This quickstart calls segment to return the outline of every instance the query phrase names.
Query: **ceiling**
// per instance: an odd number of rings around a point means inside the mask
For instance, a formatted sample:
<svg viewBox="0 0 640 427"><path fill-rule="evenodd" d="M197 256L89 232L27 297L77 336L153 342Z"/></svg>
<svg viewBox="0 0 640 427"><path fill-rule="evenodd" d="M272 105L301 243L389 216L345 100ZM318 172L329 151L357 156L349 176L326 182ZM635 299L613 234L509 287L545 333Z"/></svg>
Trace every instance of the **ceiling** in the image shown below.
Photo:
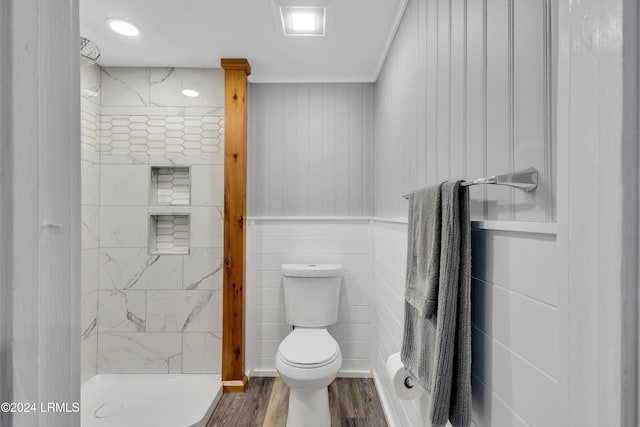
<svg viewBox="0 0 640 427"><path fill-rule="evenodd" d="M80 20L81 36L91 39L99 46L102 54L98 61L101 66L220 68L220 58L248 58L252 68L251 82L370 82L375 80L408 0L108 0L80 0ZM279 12L280 5L292 6L326 6L326 35L322 37L292 37L283 35ZM127 38L111 31L105 21L113 17L126 19L140 27L142 33L136 38Z"/></svg>

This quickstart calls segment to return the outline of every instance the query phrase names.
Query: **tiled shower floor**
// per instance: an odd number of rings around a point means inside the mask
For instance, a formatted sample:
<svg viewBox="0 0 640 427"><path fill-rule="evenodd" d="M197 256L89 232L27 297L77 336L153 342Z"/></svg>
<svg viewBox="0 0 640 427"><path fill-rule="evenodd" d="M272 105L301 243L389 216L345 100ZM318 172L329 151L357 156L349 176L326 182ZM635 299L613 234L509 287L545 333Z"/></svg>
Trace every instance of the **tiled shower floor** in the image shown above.
<svg viewBox="0 0 640 427"><path fill-rule="evenodd" d="M82 385L81 402L81 427L138 427L143 426L166 427L204 427L211 415L222 395L221 379L219 375L184 374L180 375L154 374L131 374L109 375L100 374L93 377Z"/></svg>

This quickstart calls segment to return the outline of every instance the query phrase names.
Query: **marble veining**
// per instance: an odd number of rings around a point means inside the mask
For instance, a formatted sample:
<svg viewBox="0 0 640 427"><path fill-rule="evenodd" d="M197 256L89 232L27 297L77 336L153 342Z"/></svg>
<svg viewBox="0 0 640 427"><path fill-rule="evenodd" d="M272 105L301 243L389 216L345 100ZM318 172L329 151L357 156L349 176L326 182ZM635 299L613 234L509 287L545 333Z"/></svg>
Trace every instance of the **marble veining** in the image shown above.
<svg viewBox="0 0 640 427"><path fill-rule="evenodd" d="M220 332L185 332L183 335L183 373L219 373L221 370L221 347L222 337Z"/></svg>
<svg viewBox="0 0 640 427"><path fill-rule="evenodd" d="M189 290L193 290L198 289L201 284L208 279L212 277L222 270L222 266L220 265L213 271L207 274L203 277L196 281L187 285L186 289Z"/></svg>
<svg viewBox="0 0 640 427"><path fill-rule="evenodd" d="M99 236L99 207L92 205L85 205L81 207L81 220L82 224L81 235L81 249L91 249L98 248Z"/></svg>
<svg viewBox="0 0 640 427"><path fill-rule="evenodd" d="M100 291L99 296L99 307L98 326L100 332L146 332L146 295L144 291Z"/></svg>
<svg viewBox="0 0 640 427"><path fill-rule="evenodd" d="M102 102L103 105L136 105L149 106L149 74L148 69L141 69L102 67L102 74L103 91Z"/></svg>
<svg viewBox="0 0 640 427"><path fill-rule="evenodd" d="M102 333L98 341L98 373L180 373L182 369L182 348L181 344L182 338L180 333Z"/></svg>
<svg viewBox="0 0 640 427"><path fill-rule="evenodd" d="M145 272L153 265L160 260L160 256L156 255L154 256L150 256L147 261L134 276L125 286L124 289L129 289L136 285Z"/></svg>
<svg viewBox="0 0 640 427"><path fill-rule="evenodd" d="M97 320L95 317L81 334L81 339L84 340L90 337L93 333L93 332L97 330Z"/></svg>
<svg viewBox="0 0 640 427"><path fill-rule="evenodd" d="M95 221L87 220L83 255L83 280L96 298L95 313L85 315L83 325L83 357L93 357L93 363L83 364L83 380L90 373L204 373L220 372L222 315L222 233L224 118L224 78L221 70L166 68L105 68L95 67L83 104L83 203ZM151 167L193 171L189 184L180 173L172 173L171 189L168 182L158 186L162 194L154 196L151 186ZM160 238L154 232L152 217L168 214L179 218L170 236L163 228ZM162 245L167 245L171 236L174 247L185 248L177 254L158 255L147 245L153 236ZM96 414L103 420L119 416L125 409L112 405L98 406ZM180 92L187 88L201 92L197 99L184 97ZM189 224L180 223L185 212L191 215ZM94 89L98 90L100 102L90 96ZM167 203L161 210L149 205ZM90 342L95 348L85 351Z"/></svg>
<svg viewBox="0 0 640 427"><path fill-rule="evenodd" d="M148 211L147 207L115 206L106 206L102 205L99 212L100 220L100 225L99 229L100 237L100 247L115 248L138 248L145 247L147 243Z"/></svg>
<svg viewBox="0 0 640 427"><path fill-rule="evenodd" d="M214 290L198 290L194 291L184 290L174 290L170 291L148 291L147 312L147 331L167 332L202 331L214 331L216 327L216 305L213 300Z"/></svg>
<svg viewBox="0 0 640 427"><path fill-rule="evenodd" d="M183 280L184 288L189 290L204 289L222 289L222 278L223 252L222 248L191 248L191 252L189 256L184 256L183 269Z"/></svg>
<svg viewBox="0 0 640 427"><path fill-rule="evenodd" d="M147 248L110 248L101 250L100 273L100 288L105 289L177 289L182 288L181 278L182 274L182 261L179 257L152 255L147 255Z"/></svg>
<svg viewBox="0 0 640 427"><path fill-rule="evenodd" d="M198 316L206 305L210 302L213 296L213 292L208 292L203 295L204 297L197 301L195 305L192 309L184 323L180 331L185 331L194 321Z"/></svg>

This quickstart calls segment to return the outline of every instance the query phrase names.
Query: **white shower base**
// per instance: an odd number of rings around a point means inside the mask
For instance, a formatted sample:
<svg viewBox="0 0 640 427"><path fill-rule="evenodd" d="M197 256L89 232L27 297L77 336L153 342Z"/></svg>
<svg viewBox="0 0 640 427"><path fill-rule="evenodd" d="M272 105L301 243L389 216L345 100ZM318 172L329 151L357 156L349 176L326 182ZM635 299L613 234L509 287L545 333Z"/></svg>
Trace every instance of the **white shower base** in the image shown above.
<svg viewBox="0 0 640 427"><path fill-rule="evenodd" d="M82 385L81 396L81 427L138 427L143 426L166 427L205 427L206 424L222 395L222 385L220 375L185 374L181 375L153 374L100 374L92 377Z"/></svg>

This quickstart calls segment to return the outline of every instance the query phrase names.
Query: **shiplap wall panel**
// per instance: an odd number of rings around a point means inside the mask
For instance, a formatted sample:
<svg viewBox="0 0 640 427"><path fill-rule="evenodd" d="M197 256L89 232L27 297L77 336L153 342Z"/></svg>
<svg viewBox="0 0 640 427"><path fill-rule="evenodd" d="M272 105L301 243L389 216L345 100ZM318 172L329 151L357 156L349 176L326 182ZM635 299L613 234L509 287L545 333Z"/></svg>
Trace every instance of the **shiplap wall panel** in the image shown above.
<svg viewBox="0 0 640 427"><path fill-rule="evenodd" d="M465 103L466 97L466 27L466 0L451 0L450 5L451 21L451 31L450 40L451 44L450 69L450 123L464 124L466 113ZM451 157L449 163L449 177L466 177L466 126L450 126L450 137L449 152Z"/></svg>
<svg viewBox="0 0 640 427"><path fill-rule="evenodd" d="M540 189L528 195L509 188L493 186L471 188L472 219L532 221L549 221L554 219L553 159L554 151L551 135L552 85L551 7L550 1L506 0L464 1L427 0L409 2L395 40L402 40L402 49L391 49L375 87L374 156L374 214L383 217L405 217L407 203L399 197L415 188L445 180L468 179L505 173L533 166L540 171Z"/></svg>
<svg viewBox="0 0 640 427"><path fill-rule="evenodd" d="M560 250L557 244L555 236L547 235L538 235L531 237L524 233L496 232L480 230L472 230L473 277L501 286L528 297L545 302L555 307L559 305L559 292L556 279L559 273L558 260L560 256Z"/></svg>
<svg viewBox="0 0 640 427"><path fill-rule="evenodd" d="M407 203L399 196L417 187L444 179L475 178L533 166L540 171L540 189L529 196L508 188L472 187L471 194L472 218L517 221L551 221L555 216L553 202L553 142L551 136L551 10L549 1L503 0L467 1L411 0L375 87L374 210L376 217L406 218ZM558 264L560 249L554 235L486 230L473 230L473 255L472 314L473 332L473 422L479 426L566 425L559 408L568 403L561 384L564 322ZM404 311L404 284L406 253L406 225L374 220L373 232L374 278L372 339L375 344L372 356L373 369L397 425L424 425L429 406L428 397L407 403L396 398L383 374L387 356L400 350ZM418 64L416 73L405 68L412 62ZM406 140L415 134L417 141Z"/></svg>
<svg viewBox="0 0 640 427"><path fill-rule="evenodd" d="M322 124L322 136L324 140L320 146L322 150L321 161L321 165L328 165L336 162L338 143L335 136L337 135L337 118L338 112L334 107L339 92L337 87L332 85L326 85L322 87L323 95L323 100L321 112ZM322 190L319 194L322 205L322 215L329 215L333 212L337 212L337 197L336 190L338 183L338 176L327 171L322 172L322 177L319 181L322 186Z"/></svg>
<svg viewBox="0 0 640 427"><path fill-rule="evenodd" d="M369 215L372 210L371 154L372 150L373 85L368 83L332 84L250 84L250 91L248 144L249 148L248 195L248 214L257 216L294 215Z"/></svg>
<svg viewBox="0 0 640 427"><path fill-rule="evenodd" d="M486 25L483 2L472 1L466 2L467 42L466 83L467 87L466 98L466 133L467 167L465 177L476 177L487 176L486 163L486 122L485 117L486 95L485 38L486 34L485 29ZM471 217L476 218L485 218L486 198L486 186L474 186L469 189L470 193Z"/></svg>
<svg viewBox="0 0 640 427"><path fill-rule="evenodd" d="M511 5L510 0L487 0L487 90L487 149L486 156L487 170L490 175L502 173L512 170L512 125L511 116L513 112L511 106L512 102L512 28ZM488 186L488 219L497 220L513 220L513 190L507 187Z"/></svg>
<svg viewBox="0 0 640 427"><path fill-rule="evenodd" d="M477 328L505 345L552 377L557 378L559 374L557 361L559 357L558 348L559 337L557 325L559 321L557 308L543 302L535 300L501 287L474 278L471 285L472 299L478 309L472 310L472 321ZM531 333L531 326L535 324L542 333Z"/></svg>
<svg viewBox="0 0 640 427"><path fill-rule="evenodd" d="M438 86L436 90L437 106L436 113L437 111L436 122L437 180L442 181L448 179L450 172L450 152L451 148L450 133L450 127L451 119L450 115L451 89L451 38L450 27L451 23L450 16L451 5L449 0L437 0L437 54L435 58L437 65Z"/></svg>
<svg viewBox="0 0 640 427"><path fill-rule="evenodd" d="M426 87L427 116L425 120L427 127L426 140L418 142L427 146L427 157L418 161L423 162L422 168L427 170L427 183L435 183L438 179L438 170L437 163L432 160L438 158L437 132L438 126L438 63L435 59L438 51L438 18L437 11L438 5L437 1L428 1L426 5L426 16L418 14L416 26L421 27L426 26L427 30L425 56L427 62ZM412 186L421 185L422 181L416 181L410 177L406 177L407 187L400 190L404 194L408 192ZM420 57L422 47L419 40L408 40L402 37L403 43L416 43L415 50ZM417 3L419 4L423 2L410 2L405 13L406 18L416 13L411 9ZM382 187L376 187L375 199L376 205L376 214L385 215L385 212L377 210L379 193L378 189L385 191ZM385 76L383 73L376 86L377 91L388 86L379 82L384 82ZM385 62L385 69L389 63L390 68L394 67L390 60ZM389 126L389 124L381 123L382 127ZM406 203L402 203L403 208L406 209ZM396 74L393 69L390 74ZM396 198L394 204L399 203ZM422 24L426 19L426 25ZM403 52L404 49L397 49ZM411 96L416 96L412 92Z"/></svg>
<svg viewBox="0 0 640 427"><path fill-rule="evenodd" d="M306 220L263 220L252 220L250 228L252 235L249 239L253 270L248 276L252 278L252 282L248 284L254 292L252 311L255 315L255 324L247 326L253 331L255 352L251 356L255 372L259 375L273 375L275 371L275 355L279 344L292 329L286 322L281 267L282 263L341 263L343 267L338 314L338 323L329 327L329 331L339 343L343 356L342 375L368 375L370 369L371 329L372 303L370 231L369 221L360 219L316 221Z"/></svg>
<svg viewBox="0 0 640 427"><path fill-rule="evenodd" d="M548 19L545 15L545 1L520 1L514 1L513 18L514 22L513 53L514 57L513 66L513 119L514 169L522 169L532 166L537 168L540 174L540 188L535 195L519 191L515 192L516 219L524 221L544 221L548 219L546 209L548 201L547 189L549 180L548 167L549 144L545 143L547 136L546 108L549 95L547 91L550 77L545 68L545 38L540 36L546 27Z"/></svg>
<svg viewBox="0 0 640 427"><path fill-rule="evenodd" d="M533 253L550 252L550 256L537 259L537 269L551 271L550 275L539 279L551 282L551 286L557 287L558 281L556 270L555 242L544 235L491 231L473 233L474 246L484 256L473 259L472 302L472 329L474 422L480 426L503 427L517 425L562 425L557 402L562 402L561 389L558 382L561 371L560 351L562 344L559 333L562 319L553 301L554 295L540 295L540 299L535 299L512 289L518 287L525 274L532 275L531 271L499 276L504 281L500 284L478 279L478 275L486 275L484 265L490 263L502 271L517 270L520 262L527 258L531 259ZM375 222L373 227L374 279L374 339L376 346L373 362L374 372L382 373L387 356L400 350L403 324L407 225ZM399 401L390 389L390 399L400 425L422 425L411 420L419 419L427 413L428 401L415 401L413 406ZM497 244L477 244L478 240L490 241L498 240ZM508 265L503 262L506 256L511 256ZM535 286L532 279L530 286Z"/></svg>

